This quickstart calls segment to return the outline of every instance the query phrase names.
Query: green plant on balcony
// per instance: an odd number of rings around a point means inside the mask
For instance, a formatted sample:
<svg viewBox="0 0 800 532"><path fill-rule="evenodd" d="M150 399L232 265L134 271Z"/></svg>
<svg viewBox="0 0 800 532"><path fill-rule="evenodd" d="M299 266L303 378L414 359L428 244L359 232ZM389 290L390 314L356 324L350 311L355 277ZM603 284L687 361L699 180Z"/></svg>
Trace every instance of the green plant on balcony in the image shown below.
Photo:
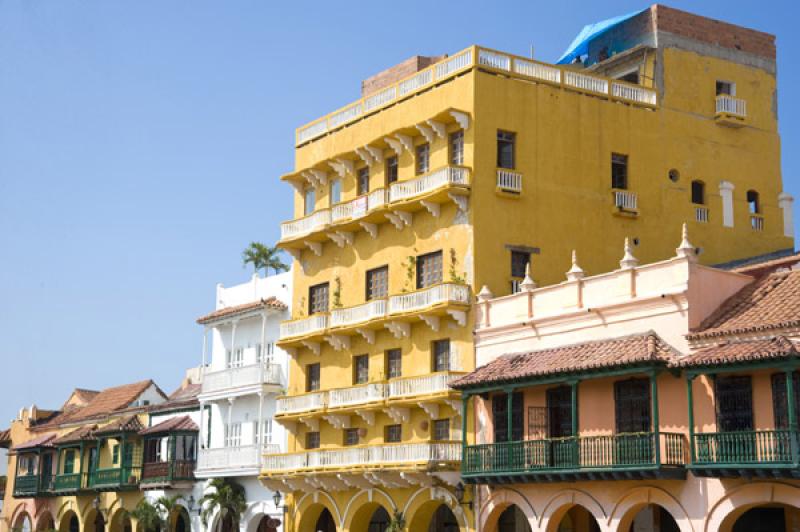
<svg viewBox="0 0 800 532"><path fill-rule="evenodd" d="M200 516L203 526L207 528L209 518L216 512L220 513L216 526L216 530L221 530L223 521L229 518L232 530L237 530L242 516L246 510L247 506L244 488L240 485L227 479L221 478L216 478L211 481L210 486L214 490L202 497L199 502L201 510Z"/></svg>
<svg viewBox="0 0 800 532"><path fill-rule="evenodd" d="M244 268L251 263L255 271L263 270L266 277L271 269L276 274L280 272L284 272L289 270L289 266L284 263L281 258L281 251L275 246L268 246L258 242L251 242L247 248L242 252L242 258Z"/></svg>
<svg viewBox="0 0 800 532"><path fill-rule="evenodd" d="M406 271L406 277L402 291L404 293L409 292L413 283L416 271L416 259L413 255L409 255L406 260L404 264Z"/></svg>
<svg viewBox="0 0 800 532"><path fill-rule="evenodd" d="M393 514L386 528L386 532L404 532L406 525L406 520L402 511L396 510Z"/></svg>
<svg viewBox="0 0 800 532"><path fill-rule="evenodd" d="M462 276L458 275L457 270L458 261L457 259L456 252L454 248L450 248L449 252L450 256L450 265L449 270L450 282L455 283L461 284L465 284L466 273Z"/></svg>
<svg viewBox="0 0 800 532"><path fill-rule="evenodd" d="M306 301L307 301L305 296L302 296L299 301L299 303L297 311L297 316L300 318L304 318L306 315L305 311L306 307Z"/></svg>
<svg viewBox="0 0 800 532"><path fill-rule="evenodd" d="M334 308L342 308L341 297L341 279L338 275L334 279L334 290L332 294L332 304Z"/></svg>

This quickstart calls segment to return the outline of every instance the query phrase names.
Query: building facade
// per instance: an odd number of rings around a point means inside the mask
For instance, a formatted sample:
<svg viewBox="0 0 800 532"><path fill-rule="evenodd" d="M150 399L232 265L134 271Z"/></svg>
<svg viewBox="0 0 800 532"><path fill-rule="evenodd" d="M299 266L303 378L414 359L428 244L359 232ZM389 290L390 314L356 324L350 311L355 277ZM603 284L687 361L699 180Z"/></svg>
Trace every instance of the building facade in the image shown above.
<svg viewBox="0 0 800 532"><path fill-rule="evenodd" d="M295 274L292 318L281 326L279 343L291 355L287 395L278 400L275 419L289 431L288 453L268 455L261 476L265 485L288 494L288 525L295 531L380 529L401 512L410 530L466 530L474 528L473 510L459 486L460 436L477 430L462 418L459 395L447 385L474 368L472 302L483 285L498 296L518 291L528 264L537 284L558 283L569 266L569 251L577 249L588 272L602 272L616 267L619 252L606 244L628 238L639 259L652 262L673 256L674 245L664 231L688 221L703 264L713 264L792 249L791 198L782 191L775 97L775 49L773 36L655 5L587 42L580 62L555 65L475 46L447 57L413 59L363 82L362 99L296 130L295 170L281 178L294 188L295 219L282 224L280 246L293 254Z"/></svg>
<svg viewBox="0 0 800 532"><path fill-rule="evenodd" d="M766 267L726 271L699 265L685 234L674 258L640 266L627 244L618 270L585 277L576 261L561 284L539 288L526 278L522 293L495 298L486 290L478 303L476 354L479 369L452 384L473 407L476 431L464 440L463 481L474 490L477 530L489 532L561 531L582 532L791 531L800 526L800 437L797 422L800 389L797 326L800 321L800 256Z"/></svg>
<svg viewBox="0 0 800 532"><path fill-rule="evenodd" d="M283 393L288 382L286 352L276 345L281 321L288 319L292 288L291 272L262 278L255 275L249 282L227 288L217 286L215 311L197 320L204 328L203 367L202 386L198 398L203 415L201 420L202 432L208 436L201 442L196 476L204 479L227 478L243 487L247 498L247 509L240 522L242 532L271 532L282 530L283 512L281 504L276 505L273 492L261 485L258 480L264 453L281 453L285 447L286 436L283 427L273 423L277 397ZM209 526L221 526L221 530L230 530L231 522L217 523L218 516L214 516Z"/></svg>

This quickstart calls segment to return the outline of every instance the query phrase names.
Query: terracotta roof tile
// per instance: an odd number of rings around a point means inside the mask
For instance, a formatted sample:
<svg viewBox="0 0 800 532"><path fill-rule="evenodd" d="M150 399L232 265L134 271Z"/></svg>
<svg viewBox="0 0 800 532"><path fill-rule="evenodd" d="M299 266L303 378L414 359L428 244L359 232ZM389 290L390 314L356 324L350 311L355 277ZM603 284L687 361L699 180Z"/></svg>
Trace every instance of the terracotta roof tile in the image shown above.
<svg viewBox="0 0 800 532"><path fill-rule="evenodd" d="M256 310L263 308L267 309L284 310L288 309L287 305L273 296L266 299L261 299L257 301L219 309L197 319L197 324L205 324Z"/></svg>
<svg viewBox="0 0 800 532"><path fill-rule="evenodd" d="M723 365L740 362L749 362L789 358L800 356L796 344L781 335L773 338L748 341L726 342L721 342L717 345L705 348L688 355L679 357L671 366L684 368L695 366Z"/></svg>
<svg viewBox="0 0 800 532"><path fill-rule="evenodd" d="M138 432L144 428L137 415L130 415L117 420L107 425L100 427L94 432L99 435L130 432Z"/></svg>
<svg viewBox="0 0 800 532"><path fill-rule="evenodd" d="M516 381L547 375L576 373L590 370L653 362L665 365L676 357L675 351L653 332L648 332L619 338L593 341L517 354L509 354L498 358L453 382L451 386L457 389L489 384Z"/></svg>
<svg viewBox="0 0 800 532"><path fill-rule="evenodd" d="M796 326L800 325L800 271L783 271L773 273L757 280L742 289L727 300L708 317L701 324L696 330L686 336L689 340L695 339Z"/></svg>
<svg viewBox="0 0 800 532"><path fill-rule="evenodd" d="M83 441L92 441L96 439L95 435L96 425L91 425L78 428L60 437L53 440L52 444L56 446L61 445L76 443Z"/></svg>
<svg viewBox="0 0 800 532"><path fill-rule="evenodd" d="M56 438L56 434L51 433L36 437L21 444L14 446L12 450L16 451L20 451L29 449L33 449L41 447L53 447L53 442Z"/></svg>
<svg viewBox="0 0 800 532"><path fill-rule="evenodd" d="M197 398L202 388L202 384L188 384L174 391L165 402L160 404L151 406L149 411L154 412L160 412L188 408L195 406L199 406L199 402Z"/></svg>
<svg viewBox="0 0 800 532"><path fill-rule="evenodd" d="M10 429L6 429L4 430L0 430L0 444L9 443L11 442L11 434Z"/></svg>
<svg viewBox="0 0 800 532"><path fill-rule="evenodd" d="M188 416L181 416L168 419L151 427L139 431L140 435L156 434L181 431L199 431L197 424Z"/></svg>
<svg viewBox="0 0 800 532"><path fill-rule="evenodd" d="M800 263L800 253L792 253L792 254L744 264L731 269L731 271L738 273L742 273L759 277L772 272L779 268L788 268L792 267L796 264Z"/></svg>
<svg viewBox="0 0 800 532"><path fill-rule="evenodd" d="M96 418L109 415L123 410L130 406L145 390L154 385L152 379L105 389L94 396L85 406L68 409L49 421L44 426L46 427ZM166 399L166 395L156 386L157 391Z"/></svg>

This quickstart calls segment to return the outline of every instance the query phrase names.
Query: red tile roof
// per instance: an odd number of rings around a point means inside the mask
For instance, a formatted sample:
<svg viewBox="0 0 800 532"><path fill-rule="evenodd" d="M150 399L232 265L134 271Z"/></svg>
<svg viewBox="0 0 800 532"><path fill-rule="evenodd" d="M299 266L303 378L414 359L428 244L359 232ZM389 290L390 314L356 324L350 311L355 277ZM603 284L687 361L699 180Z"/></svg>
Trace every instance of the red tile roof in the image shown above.
<svg viewBox="0 0 800 532"><path fill-rule="evenodd" d="M190 408L195 406L199 406L199 402L197 398L202 388L202 384L187 384L172 393L166 402L156 405L151 406L149 412L161 412L173 410L178 410Z"/></svg>
<svg viewBox="0 0 800 532"><path fill-rule="evenodd" d="M188 416L181 416L168 419L151 427L139 431L140 435L158 434L170 432L189 431L199 431L199 429L195 422Z"/></svg>
<svg viewBox="0 0 800 532"><path fill-rule="evenodd" d="M4 430L0 430L0 447L11 443L11 436L10 429L6 429Z"/></svg>
<svg viewBox="0 0 800 532"><path fill-rule="evenodd" d="M99 435L134 432L138 432L144 428L137 415L129 415L99 428L94 433Z"/></svg>
<svg viewBox="0 0 800 532"><path fill-rule="evenodd" d="M790 255L763 261L751 263L734 268L731 271L759 277L772 272L780 268L790 268L799 263L800 263L800 253L795 253Z"/></svg>
<svg viewBox="0 0 800 532"><path fill-rule="evenodd" d="M95 435L96 425L89 426L84 426L70 432L52 441L52 444L56 446L61 445L76 443L83 441L92 441L96 439Z"/></svg>
<svg viewBox="0 0 800 532"><path fill-rule="evenodd" d="M722 342L716 345L699 350L689 355L680 357L673 363L673 367L682 367L722 365L740 362L753 362L758 361L791 358L800 356L795 343L782 336L778 336L767 339L760 339L748 341Z"/></svg>
<svg viewBox="0 0 800 532"><path fill-rule="evenodd" d="M489 384L518 381L530 378L550 375L575 373L601 369L648 363L666 365L677 356L675 351L653 332L617 338L593 341L517 354L509 354L498 358L453 382L451 386L457 389Z"/></svg>
<svg viewBox="0 0 800 532"><path fill-rule="evenodd" d="M773 273L757 280L742 289L727 300L701 323L699 327L686 336L690 340L704 338L800 326L800 271L784 271Z"/></svg>
<svg viewBox="0 0 800 532"><path fill-rule="evenodd" d="M41 447L52 447L53 441L56 437L56 434L51 433L36 437L21 444L14 446L12 450L16 451L20 451L29 449L33 449Z"/></svg>
<svg viewBox="0 0 800 532"><path fill-rule="evenodd" d="M257 301L219 309L197 319L197 324L205 324L260 309L286 310L288 306L273 296L267 299L261 299Z"/></svg>

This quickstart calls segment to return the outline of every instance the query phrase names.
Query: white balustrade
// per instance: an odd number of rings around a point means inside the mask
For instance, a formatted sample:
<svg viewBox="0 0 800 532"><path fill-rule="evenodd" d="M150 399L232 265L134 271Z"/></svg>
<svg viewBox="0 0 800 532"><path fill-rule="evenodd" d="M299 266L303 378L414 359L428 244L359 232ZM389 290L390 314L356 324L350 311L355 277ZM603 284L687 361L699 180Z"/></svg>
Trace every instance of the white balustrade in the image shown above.
<svg viewBox="0 0 800 532"><path fill-rule="evenodd" d="M546 65L541 63L523 60L518 58L514 60L514 71L520 74L539 79L555 83L561 83L561 70L557 67Z"/></svg>
<svg viewBox="0 0 800 532"><path fill-rule="evenodd" d="M472 49L468 49L445 60L436 64L435 69L436 79L440 80L467 67L472 65Z"/></svg>
<svg viewBox="0 0 800 532"><path fill-rule="evenodd" d="M520 193L522 190L522 174L503 169L497 169L497 187L502 190Z"/></svg>
<svg viewBox="0 0 800 532"><path fill-rule="evenodd" d="M356 219L365 215L367 211L368 199L366 196L361 196L352 200L334 205L331 210L332 214L331 213L332 222L335 223L349 219Z"/></svg>
<svg viewBox="0 0 800 532"><path fill-rule="evenodd" d="M746 101L742 99L736 98L726 95L718 95L716 99L716 114L722 114L720 113L735 115L743 118L747 116L746 109Z"/></svg>
<svg viewBox="0 0 800 532"><path fill-rule="evenodd" d="M399 94L402 96L415 91L431 82L433 78L433 73L432 69L426 69L407 79L400 82L398 86Z"/></svg>
<svg viewBox="0 0 800 532"><path fill-rule="evenodd" d="M612 96L650 105L656 105L656 94L653 90L642 87L616 82L612 82Z"/></svg>
<svg viewBox="0 0 800 532"><path fill-rule="evenodd" d="M343 109L332 114L328 119L329 128L333 129L341 125L349 122L362 115L362 106L360 102L348 106Z"/></svg>
<svg viewBox="0 0 800 532"><path fill-rule="evenodd" d="M202 393L210 393L235 388L264 384L281 384L281 367L276 364L259 364L250 365L203 373Z"/></svg>
<svg viewBox="0 0 800 532"><path fill-rule="evenodd" d="M387 303L387 299L379 299L370 301L361 305L340 309L336 309L331 312L330 319L330 327L348 326L369 321L370 320L386 316Z"/></svg>
<svg viewBox="0 0 800 532"><path fill-rule="evenodd" d="M329 407L337 407L346 406L369 403L376 401L382 401L386 395L386 385L382 383L372 383L368 384L345 388L330 390L328 404Z"/></svg>
<svg viewBox="0 0 800 532"><path fill-rule="evenodd" d="M751 215L750 217L751 229L758 231L763 231L764 227L764 217L757 215Z"/></svg>
<svg viewBox="0 0 800 532"><path fill-rule="evenodd" d="M387 189L381 188L373 191L369 193L367 203L367 210L370 211L385 206L387 202Z"/></svg>
<svg viewBox="0 0 800 532"><path fill-rule="evenodd" d="M328 124L326 119L322 119L319 121L298 129L297 136L297 143L300 144L313 139L327 132L328 130Z"/></svg>
<svg viewBox="0 0 800 532"><path fill-rule="evenodd" d="M365 113L374 109L382 106L394 100L397 95L397 86L391 86L389 87L369 96L365 98L363 108Z"/></svg>
<svg viewBox="0 0 800 532"><path fill-rule="evenodd" d="M223 469L252 468L259 467L261 455L266 451L275 450L276 447L271 446L247 445L245 446L200 449L198 456L198 464L197 466L198 474L202 474L203 471L211 471Z"/></svg>
<svg viewBox="0 0 800 532"><path fill-rule="evenodd" d="M478 55L478 60L479 64L498 69L509 71L511 67L511 57L506 55L491 51L480 49Z"/></svg>
<svg viewBox="0 0 800 532"><path fill-rule="evenodd" d="M373 466L380 467L386 464L420 464L438 462L459 462L461 458L461 444L456 442L424 442L392 445L377 445L326 450L318 450L305 452L265 456L263 468L266 471L285 471L305 469L332 468L348 468L354 466Z"/></svg>
<svg viewBox="0 0 800 532"><path fill-rule="evenodd" d="M322 332L327 328L328 318L328 314L316 314L307 318L289 321L281 323L280 328L280 339L283 339L297 336L301 336L317 332Z"/></svg>
<svg viewBox="0 0 800 532"><path fill-rule="evenodd" d="M705 223L709 222L709 211L707 207L695 207L695 220L698 222Z"/></svg>
<svg viewBox="0 0 800 532"><path fill-rule="evenodd" d="M307 467L308 463L308 453L274 454L270 453L263 457L263 469L267 472L283 471L303 469Z"/></svg>
<svg viewBox="0 0 800 532"><path fill-rule="evenodd" d="M292 238L311 233L315 231L320 230L331 223L331 211L328 209L321 209L307 216L293 221L285 222L281 223L281 240L285 239Z"/></svg>
<svg viewBox="0 0 800 532"><path fill-rule="evenodd" d="M469 287L465 285L450 283L446 283L409 293L389 297L389 314L421 310L442 303L451 302L469 304Z"/></svg>
<svg viewBox="0 0 800 532"><path fill-rule="evenodd" d="M389 381L388 386L388 398L391 399L412 396L423 395L447 392L451 391L449 387L450 383L462 374L446 372L447 373L437 373L415 377L400 378Z"/></svg>
<svg viewBox="0 0 800 532"><path fill-rule="evenodd" d="M302 412L313 410L322 409L326 407L327 403L327 392L322 391L320 392L308 393L300 395L281 397L276 400L276 414L286 414Z"/></svg>
<svg viewBox="0 0 800 532"><path fill-rule="evenodd" d="M597 93L608 94L608 80L568 70L564 72L564 84L577 88Z"/></svg>
<svg viewBox="0 0 800 532"><path fill-rule="evenodd" d="M448 185L465 185L469 184L469 170L462 167L455 167L447 166L414 179L406 181L393 183L390 187L389 192L389 198L390 202L400 201L422 195Z"/></svg>
<svg viewBox="0 0 800 532"><path fill-rule="evenodd" d="M632 192L620 190L613 191L615 207L626 210L636 210L638 205L637 194Z"/></svg>

